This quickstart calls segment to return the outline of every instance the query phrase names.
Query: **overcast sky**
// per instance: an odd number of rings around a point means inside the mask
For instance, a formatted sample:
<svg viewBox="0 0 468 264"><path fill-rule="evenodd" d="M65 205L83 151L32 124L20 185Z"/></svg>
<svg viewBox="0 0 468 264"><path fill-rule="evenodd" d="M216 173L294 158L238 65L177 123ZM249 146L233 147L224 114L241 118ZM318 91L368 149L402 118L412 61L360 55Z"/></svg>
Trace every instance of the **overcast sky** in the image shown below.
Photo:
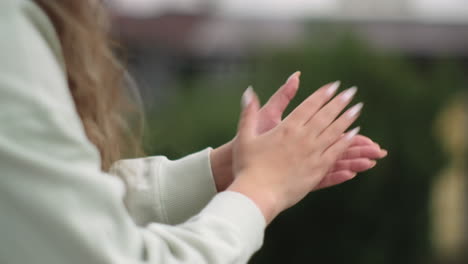
<svg viewBox="0 0 468 264"><path fill-rule="evenodd" d="M332 15L338 10L339 2L351 0L210 0L217 4L220 12L227 15L244 16L273 17L283 17ZM437 17L454 18L466 18L468 21L468 0L408 0L413 13L425 16L439 18ZM115 2L121 8L136 14L147 14L152 13L169 8L190 10L197 6L202 0L109 0ZM360 0L364 2L377 0ZM394 1L392 0L379 0L382 1ZM353 0L352 1L358 2L359 0Z"/></svg>
<svg viewBox="0 0 468 264"><path fill-rule="evenodd" d="M292 16L329 13L336 9L336 0L218 0L214 0L218 6L220 12L225 14L238 15L245 15L250 16L254 15L267 16ZM185 9L190 9L203 1L197 0L111 0L118 4L122 8L138 13L148 13L166 7Z"/></svg>
<svg viewBox="0 0 468 264"><path fill-rule="evenodd" d="M468 0L411 0L412 4L416 10L422 13L426 13L432 16L438 16L442 15L449 16L453 15L458 16L462 15L468 18Z"/></svg>

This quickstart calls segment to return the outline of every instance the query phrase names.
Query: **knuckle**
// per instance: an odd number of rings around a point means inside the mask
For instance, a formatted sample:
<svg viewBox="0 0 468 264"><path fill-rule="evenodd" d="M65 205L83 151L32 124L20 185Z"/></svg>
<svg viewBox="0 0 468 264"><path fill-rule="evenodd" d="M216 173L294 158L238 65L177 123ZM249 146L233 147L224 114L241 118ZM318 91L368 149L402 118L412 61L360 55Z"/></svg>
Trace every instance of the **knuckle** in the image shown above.
<svg viewBox="0 0 468 264"><path fill-rule="evenodd" d="M321 115L317 116L314 120L314 125L317 125L318 127L322 127L326 125L328 122L328 118L324 115Z"/></svg>
<svg viewBox="0 0 468 264"><path fill-rule="evenodd" d="M321 113L321 115L325 118L329 118L332 114L332 110L330 106L329 108L328 104L326 107L322 108Z"/></svg>
<svg viewBox="0 0 468 264"><path fill-rule="evenodd" d="M288 138L294 134L296 130L296 128L292 126L284 126L282 130L281 131L281 136L284 138Z"/></svg>
<svg viewBox="0 0 468 264"><path fill-rule="evenodd" d="M346 124L344 124L339 120L332 124L330 131L330 135L334 138L336 139L340 137L345 131L347 127Z"/></svg>

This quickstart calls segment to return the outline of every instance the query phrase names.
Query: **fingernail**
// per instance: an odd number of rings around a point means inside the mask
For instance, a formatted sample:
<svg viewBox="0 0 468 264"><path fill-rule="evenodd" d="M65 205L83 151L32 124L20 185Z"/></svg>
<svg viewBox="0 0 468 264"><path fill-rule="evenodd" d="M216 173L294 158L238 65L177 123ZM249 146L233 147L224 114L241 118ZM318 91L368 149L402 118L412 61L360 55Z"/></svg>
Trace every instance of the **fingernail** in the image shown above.
<svg viewBox="0 0 468 264"><path fill-rule="evenodd" d="M360 129L360 127L357 127L355 128L346 134L346 139L350 140L359 133Z"/></svg>
<svg viewBox="0 0 468 264"><path fill-rule="evenodd" d="M357 104L350 109L348 113L349 118L353 118L357 116L361 111L364 105L363 103L359 103Z"/></svg>
<svg viewBox="0 0 468 264"><path fill-rule="evenodd" d="M249 86L243 94L241 102L244 109L252 102L254 94L253 87L251 86Z"/></svg>
<svg viewBox="0 0 468 264"><path fill-rule="evenodd" d="M371 168L374 168L377 164L377 162L376 161L372 161L371 164Z"/></svg>
<svg viewBox="0 0 468 264"><path fill-rule="evenodd" d="M354 96L356 93L358 89L355 85L354 87L352 87L345 91L342 96L342 100L346 102L351 100Z"/></svg>
<svg viewBox="0 0 468 264"><path fill-rule="evenodd" d="M293 78L299 78L301 76L301 72L299 71L297 71L291 75L288 79L287 82L291 81Z"/></svg>
<svg viewBox="0 0 468 264"><path fill-rule="evenodd" d="M335 81L337 82L332 83L327 90L327 95L329 96L333 96L331 95L335 94L339 87L340 87L341 83L340 81Z"/></svg>

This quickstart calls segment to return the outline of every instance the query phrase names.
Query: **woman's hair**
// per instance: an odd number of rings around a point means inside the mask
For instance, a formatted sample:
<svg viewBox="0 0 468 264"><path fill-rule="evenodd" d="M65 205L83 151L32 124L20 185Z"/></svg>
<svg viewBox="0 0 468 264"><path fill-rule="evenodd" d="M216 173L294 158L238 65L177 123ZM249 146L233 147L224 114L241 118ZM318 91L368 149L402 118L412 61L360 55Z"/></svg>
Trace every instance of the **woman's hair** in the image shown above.
<svg viewBox="0 0 468 264"><path fill-rule="evenodd" d="M69 88L88 138L99 150L101 158L102 170L108 171L112 163L122 158L141 154L140 148L141 134L141 123L136 126L137 132L134 131L135 127L129 126L128 113L137 113L138 109L131 102L129 96L125 95L126 87L125 69L114 54L115 43L110 39L110 21L103 5L100 0L35 0L38 5L45 11L53 23L60 40L65 61Z"/></svg>

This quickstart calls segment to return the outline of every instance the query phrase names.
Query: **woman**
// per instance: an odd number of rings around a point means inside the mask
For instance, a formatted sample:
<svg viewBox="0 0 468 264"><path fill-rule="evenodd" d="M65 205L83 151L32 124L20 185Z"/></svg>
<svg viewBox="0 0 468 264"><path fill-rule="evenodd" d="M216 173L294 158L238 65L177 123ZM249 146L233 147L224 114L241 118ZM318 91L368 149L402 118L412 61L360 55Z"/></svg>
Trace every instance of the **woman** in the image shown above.
<svg viewBox="0 0 468 264"><path fill-rule="evenodd" d="M125 153L124 146L131 146L123 116L133 109L122 93L124 71L112 54L106 35L108 24L99 0L1 0L0 6L0 165L2 172L0 187L0 263L227 263L245 263L262 244L264 229L280 212L300 201L310 191L331 186L353 178L358 172L372 168L377 160L387 153L366 137L358 136L356 130L343 134L358 116L362 105L358 104L339 117L339 113L349 104L357 89L352 88L332 99L338 88L338 83L326 85L308 98L282 122L281 115L299 86L299 73L294 74L261 110L253 89L248 89L243 98L243 109L237 138L216 150L208 149L176 161L170 161L162 157L118 161Z"/></svg>

